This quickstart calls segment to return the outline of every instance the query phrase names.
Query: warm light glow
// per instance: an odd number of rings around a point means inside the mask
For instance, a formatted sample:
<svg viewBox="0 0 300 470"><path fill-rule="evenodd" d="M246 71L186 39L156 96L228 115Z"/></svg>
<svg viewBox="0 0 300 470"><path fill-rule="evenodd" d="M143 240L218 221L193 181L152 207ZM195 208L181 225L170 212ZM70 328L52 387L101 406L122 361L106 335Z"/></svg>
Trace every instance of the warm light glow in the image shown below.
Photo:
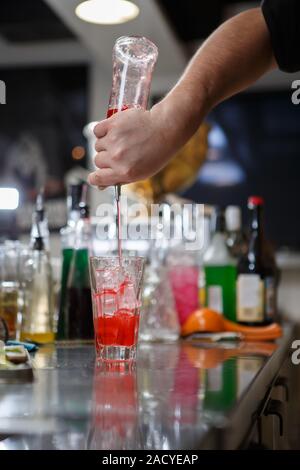
<svg viewBox="0 0 300 470"><path fill-rule="evenodd" d="M18 208L19 204L19 192L17 189L13 188L0 188L0 210L14 210Z"/></svg>
<svg viewBox="0 0 300 470"><path fill-rule="evenodd" d="M78 5L75 11L76 15L82 20L92 23L111 25L124 23L137 17L139 13L139 8L133 2L126 0L88 0Z"/></svg>
<svg viewBox="0 0 300 470"><path fill-rule="evenodd" d="M75 160L80 160L84 158L85 156L85 148L81 146L75 146L72 150L72 158Z"/></svg>

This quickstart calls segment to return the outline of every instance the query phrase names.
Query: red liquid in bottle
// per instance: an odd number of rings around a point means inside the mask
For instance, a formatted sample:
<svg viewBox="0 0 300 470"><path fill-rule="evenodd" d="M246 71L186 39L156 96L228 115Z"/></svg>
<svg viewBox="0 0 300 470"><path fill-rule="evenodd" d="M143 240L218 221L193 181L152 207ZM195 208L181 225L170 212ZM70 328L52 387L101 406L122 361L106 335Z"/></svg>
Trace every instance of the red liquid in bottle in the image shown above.
<svg viewBox="0 0 300 470"><path fill-rule="evenodd" d="M109 118L113 115L120 111L124 111L130 108L128 107L130 106L125 105L124 104L120 110L117 108L109 108L107 112L107 118Z"/></svg>
<svg viewBox="0 0 300 470"><path fill-rule="evenodd" d="M121 266L121 258L122 254L121 243L121 219L120 202L118 198L117 198L116 202L117 208L117 219L116 223L117 227L118 249L118 253L120 264ZM115 114L120 111L124 111L130 108L126 105L123 105L120 110L117 108L109 108L107 112L107 118L109 118ZM117 191L120 195L120 188L116 188L116 193Z"/></svg>

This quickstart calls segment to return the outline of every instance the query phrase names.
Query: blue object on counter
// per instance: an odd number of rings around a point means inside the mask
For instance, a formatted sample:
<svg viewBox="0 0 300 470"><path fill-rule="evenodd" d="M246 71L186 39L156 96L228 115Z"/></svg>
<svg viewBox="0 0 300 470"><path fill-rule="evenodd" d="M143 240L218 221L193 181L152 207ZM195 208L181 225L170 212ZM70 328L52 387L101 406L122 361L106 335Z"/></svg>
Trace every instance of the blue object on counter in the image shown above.
<svg viewBox="0 0 300 470"><path fill-rule="evenodd" d="M33 352L37 350L38 348L38 346L36 344L32 343L28 343L12 340L8 340L6 344L8 346L22 346L29 352Z"/></svg>

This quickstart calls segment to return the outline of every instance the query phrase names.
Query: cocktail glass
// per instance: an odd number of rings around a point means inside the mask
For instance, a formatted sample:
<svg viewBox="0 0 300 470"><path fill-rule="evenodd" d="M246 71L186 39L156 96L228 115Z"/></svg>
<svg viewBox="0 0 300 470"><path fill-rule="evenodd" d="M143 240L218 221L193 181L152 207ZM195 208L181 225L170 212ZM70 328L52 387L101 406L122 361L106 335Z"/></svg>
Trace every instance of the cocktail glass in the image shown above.
<svg viewBox="0 0 300 470"><path fill-rule="evenodd" d="M141 301L141 294L145 259L140 257L126 257L122 256L122 258L116 257L90 257L90 264L91 289L92 295L96 351L97 359L111 361L127 361L134 360L136 357Z"/></svg>

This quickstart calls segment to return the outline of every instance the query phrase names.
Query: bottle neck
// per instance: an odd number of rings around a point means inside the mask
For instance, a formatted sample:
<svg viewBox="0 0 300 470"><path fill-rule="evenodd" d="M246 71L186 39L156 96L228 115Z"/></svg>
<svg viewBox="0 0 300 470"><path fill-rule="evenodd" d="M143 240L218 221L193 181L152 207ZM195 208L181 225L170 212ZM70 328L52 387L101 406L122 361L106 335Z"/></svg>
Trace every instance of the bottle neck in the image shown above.
<svg viewBox="0 0 300 470"><path fill-rule="evenodd" d="M43 240L43 244L45 245L48 250L49 246L49 237L50 237L48 225L48 221L44 213L39 212L41 211L36 211L33 215L31 233L31 246L33 246L38 238Z"/></svg>
<svg viewBox="0 0 300 470"><path fill-rule="evenodd" d="M72 209L69 211L68 218L68 225L74 225L79 221L80 217L80 211L76 209Z"/></svg>
<svg viewBox="0 0 300 470"><path fill-rule="evenodd" d="M45 243L43 237L38 236L34 238L32 238L31 243L31 249L34 251L42 252L45 251Z"/></svg>
<svg viewBox="0 0 300 470"><path fill-rule="evenodd" d="M261 206L256 206L250 209L250 235L254 234L255 235L261 238L263 238L264 234L263 213L263 207Z"/></svg>
<svg viewBox="0 0 300 470"><path fill-rule="evenodd" d="M91 246L92 233L91 228L90 217L85 217L87 218L81 218L77 221L76 226L76 236L75 247L77 250L80 249L85 249L90 250Z"/></svg>
<svg viewBox="0 0 300 470"><path fill-rule="evenodd" d="M250 231L249 248L249 256L251 259L257 257L261 257L263 248L264 236L263 212L263 206L256 206L250 209L250 223L249 227Z"/></svg>

